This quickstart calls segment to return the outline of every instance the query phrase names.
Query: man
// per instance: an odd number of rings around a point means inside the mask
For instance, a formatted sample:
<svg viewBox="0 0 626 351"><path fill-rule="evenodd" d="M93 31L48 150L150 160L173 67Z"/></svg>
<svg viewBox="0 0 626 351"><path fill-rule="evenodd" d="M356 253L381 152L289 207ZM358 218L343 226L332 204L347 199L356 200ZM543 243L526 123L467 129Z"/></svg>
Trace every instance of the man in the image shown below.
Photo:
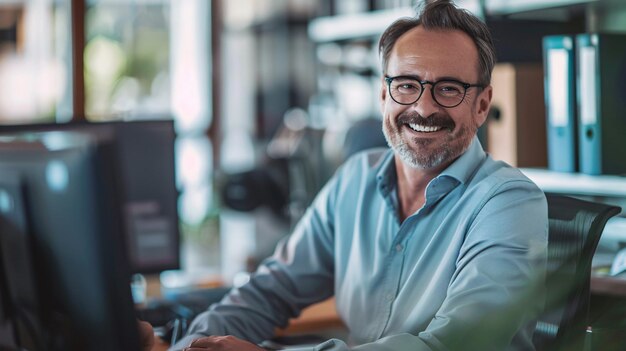
<svg viewBox="0 0 626 351"><path fill-rule="evenodd" d="M317 346L317 350L445 350L532 350L533 320L543 305L539 287L544 277L547 240L547 208L544 194L517 170L486 155L476 137L477 128L486 120L492 94L490 75L496 58L489 30L480 20L445 0L426 4L418 17L396 21L383 34L379 46L383 64L380 99L384 133L392 150L366 152L351 158L321 191L288 240L278 247L273 257L265 261L247 284L231 293L192 323L189 333L173 350L262 350L255 344L272 337L275 327L282 327L305 307L335 295L338 312L352 334L349 341L333 339Z"/></svg>

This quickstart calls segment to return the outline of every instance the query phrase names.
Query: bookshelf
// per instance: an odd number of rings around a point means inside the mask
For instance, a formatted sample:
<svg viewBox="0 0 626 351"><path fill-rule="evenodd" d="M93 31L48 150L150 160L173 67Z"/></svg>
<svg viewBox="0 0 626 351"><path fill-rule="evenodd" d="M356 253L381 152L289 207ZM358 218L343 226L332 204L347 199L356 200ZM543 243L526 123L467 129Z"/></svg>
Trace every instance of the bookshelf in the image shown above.
<svg viewBox="0 0 626 351"><path fill-rule="evenodd" d="M615 175L591 175L576 173L555 172L550 170L531 168L521 168L522 172L542 189L547 192L552 192L565 194L578 195L601 197L621 197L626 198L626 177Z"/></svg>

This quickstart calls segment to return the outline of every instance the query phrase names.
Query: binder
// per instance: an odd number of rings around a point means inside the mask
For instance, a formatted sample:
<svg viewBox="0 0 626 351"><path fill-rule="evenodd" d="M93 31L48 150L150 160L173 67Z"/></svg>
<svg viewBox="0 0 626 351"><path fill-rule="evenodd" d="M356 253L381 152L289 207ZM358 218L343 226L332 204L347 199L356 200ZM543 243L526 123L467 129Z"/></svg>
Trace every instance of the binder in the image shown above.
<svg viewBox="0 0 626 351"><path fill-rule="evenodd" d="M547 120L547 139L548 169L561 172L578 172L576 98L575 37L568 35L555 35L543 37L544 67L544 92Z"/></svg>
<svg viewBox="0 0 626 351"><path fill-rule="evenodd" d="M576 36L578 76L578 110L580 130L579 134L580 172L593 175L602 174L626 174L626 34L617 34L584 33Z"/></svg>
<svg viewBox="0 0 626 351"><path fill-rule="evenodd" d="M543 66L539 63L499 63L493 68L491 83L493 90L493 95L487 128L487 142L483 144L494 159L504 161L511 165L518 167L538 167L543 168L547 167L546 124L545 108L542 103L544 92L543 83L544 79Z"/></svg>

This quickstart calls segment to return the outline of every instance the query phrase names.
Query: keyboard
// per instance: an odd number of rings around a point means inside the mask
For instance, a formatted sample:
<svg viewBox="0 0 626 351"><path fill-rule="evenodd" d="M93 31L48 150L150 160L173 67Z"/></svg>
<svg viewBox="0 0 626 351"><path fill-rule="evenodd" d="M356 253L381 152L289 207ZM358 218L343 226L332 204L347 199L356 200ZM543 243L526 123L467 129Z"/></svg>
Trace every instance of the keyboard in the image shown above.
<svg viewBox="0 0 626 351"><path fill-rule="evenodd" d="M205 311L214 303L218 303L231 288L214 288L197 290L178 294L173 298L152 300L148 302L146 306L136 309L135 314L138 319L149 322L153 327L156 335L172 344L174 343L185 333L188 326L197 315Z"/></svg>
<svg viewBox="0 0 626 351"><path fill-rule="evenodd" d="M159 302L157 303L152 303L145 307L140 308L135 311L136 317L141 320L149 322L153 327L158 327L165 326L169 322L178 318L183 318L180 314L176 312L176 306L170 303L165 303Z"/></svg>
<svg viewBox="0 0 626 351"><path fill-rule="evenodd" d="M200 289L179 294L172 298L152 300L147 303L147 305L136 310L136 317L141 320L146 321L156 327L166 326L169 323L177 319L183 319L189 322L199 314L207 310L213 304L220 301L230 288L225 288Z"/></svg>

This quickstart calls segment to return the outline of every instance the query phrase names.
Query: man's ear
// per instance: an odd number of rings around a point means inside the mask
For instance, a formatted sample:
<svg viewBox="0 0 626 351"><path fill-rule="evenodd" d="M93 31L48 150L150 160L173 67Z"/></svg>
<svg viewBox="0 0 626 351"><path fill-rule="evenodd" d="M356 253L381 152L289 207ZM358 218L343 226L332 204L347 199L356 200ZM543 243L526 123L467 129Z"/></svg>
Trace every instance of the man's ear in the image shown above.
<svg viewBox="0 0 626 351"><path fill-rule="evenodd" d="M493 89L491 85L489 85L481 91L478 97L475 105L475 109L476 121L478 128L485 122L489 112L491 104Z"/></svg>

